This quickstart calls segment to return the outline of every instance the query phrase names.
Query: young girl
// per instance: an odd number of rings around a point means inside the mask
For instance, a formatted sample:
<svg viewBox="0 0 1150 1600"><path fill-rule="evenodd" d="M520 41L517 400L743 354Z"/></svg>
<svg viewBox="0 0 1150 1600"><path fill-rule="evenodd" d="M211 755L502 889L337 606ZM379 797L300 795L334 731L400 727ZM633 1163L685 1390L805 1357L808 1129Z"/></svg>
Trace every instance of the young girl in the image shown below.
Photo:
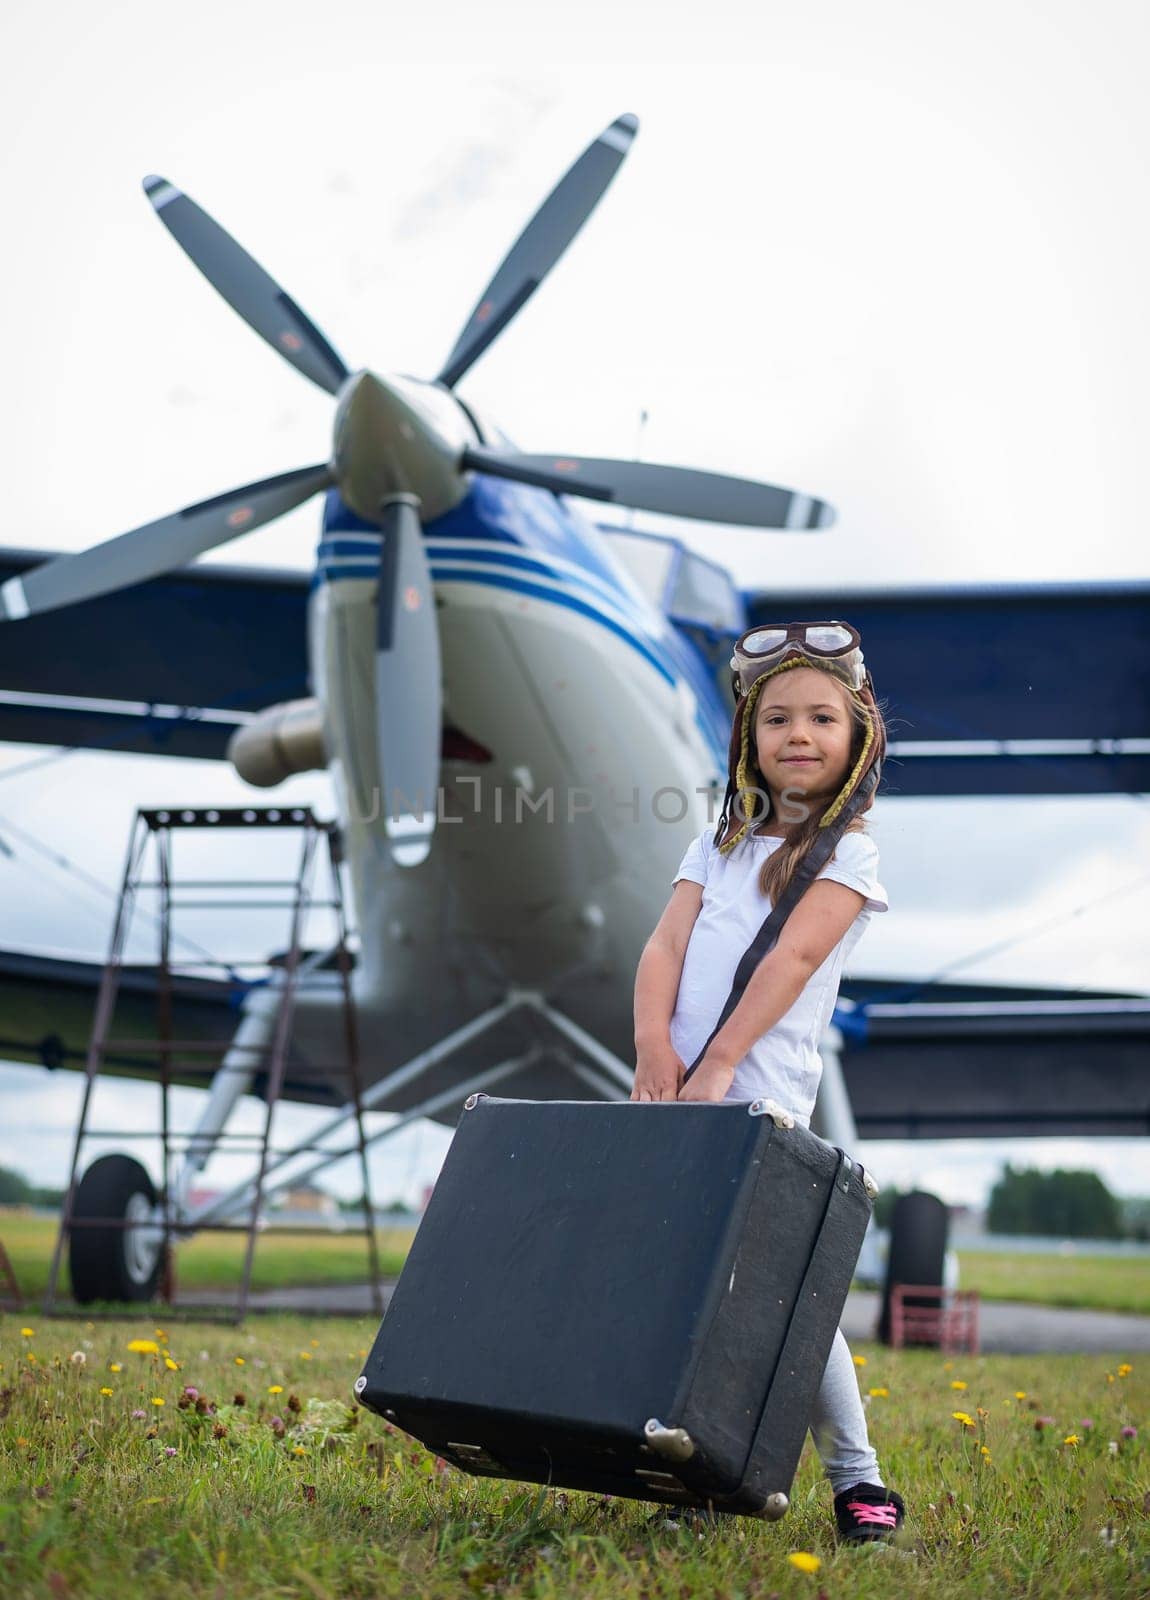
<svg viewBox="0 0 1150 1600"><path fill-rule="evenodd" d="M861 815L871 804L885 749L885 731L856 631L843 623L796 623L752 629L739 640L732 658L737 701L732 730L727 791L718 823L694 840L676 873L672 897L640 959L635 988L636 1101L745 1101L769 1097L808 1127L822 1070L817 1046L831 1018L843 965L873 913L888 908L877 874L878 850L862 829ZM889 1538L903 1523L901 1496L885 1487L868 1436L852 1357L838 1330L816 1402L811 1431L832 1489L839 1537L849 1542ZM813 850L824 856L833 844L833 853L794 907L774 946L759 964L730 1017L711 1039L740 961L771 908Z"/></svg>

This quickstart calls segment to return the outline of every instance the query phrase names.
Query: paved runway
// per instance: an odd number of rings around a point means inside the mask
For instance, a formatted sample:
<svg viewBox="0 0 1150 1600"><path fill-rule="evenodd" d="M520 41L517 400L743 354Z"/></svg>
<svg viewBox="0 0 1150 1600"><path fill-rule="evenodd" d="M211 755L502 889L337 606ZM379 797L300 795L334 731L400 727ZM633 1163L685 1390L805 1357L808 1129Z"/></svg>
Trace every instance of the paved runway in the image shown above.
<svg viewBox="0 0 1150 1600"><path fill-rule="evenodd" d="M980 1310L981 1347L984 1353L1111 1353L1118 1359L1150 1351L1150 1317L1119 1313L1053 1308L1013 1302L983 1301ZM370 1286L363 1284L324 1288L284 1289L252 1295L251 1309L293 1311L303 1314L373 1316ZM878 1293L857 1291L849 1295L841 1325L849 1342L873 1339L878 1313ZM186 1290L178 1295L178 1305L189 1309L212 1298ZM393 1279L382 1286L385 1304L394 1286Z"/></svg>

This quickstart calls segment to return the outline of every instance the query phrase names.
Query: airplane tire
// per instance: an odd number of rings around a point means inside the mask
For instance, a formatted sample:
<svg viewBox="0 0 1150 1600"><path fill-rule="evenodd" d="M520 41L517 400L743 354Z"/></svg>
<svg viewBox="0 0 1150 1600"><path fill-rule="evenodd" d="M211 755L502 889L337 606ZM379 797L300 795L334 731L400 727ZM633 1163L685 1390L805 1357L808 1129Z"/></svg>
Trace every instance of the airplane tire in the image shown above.
<svg viewBox="0 0 1150 1600"><path fill-rule="evenodd" d="M147 1302L155 1297L164 1264L164 1250L143 1230L114 1227L83 1226L70 1229L69 1254L73 1298L82 1305L96 1301ZM73 1218L145 1221L152 1215L157 1193L143 1165L127 1155L108 1155L93 1161L78 1185L73 1206Z"/></svg>

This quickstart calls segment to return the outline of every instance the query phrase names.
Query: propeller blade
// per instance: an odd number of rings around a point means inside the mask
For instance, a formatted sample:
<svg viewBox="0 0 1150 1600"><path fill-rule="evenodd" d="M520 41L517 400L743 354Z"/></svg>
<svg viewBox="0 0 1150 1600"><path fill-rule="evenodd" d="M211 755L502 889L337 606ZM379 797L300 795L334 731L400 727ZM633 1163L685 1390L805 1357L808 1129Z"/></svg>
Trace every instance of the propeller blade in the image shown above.
<svg viewBox="0 0 1150 1600"><path fill-rule="evenodd" d="M827 529L835 519L835 511L828 503L790 490L742 478L690 469L633 461L500 452L470 447L462 456L462 467L563 493L669 515L770 529L803 530Z"/></svg>
<svg viewBox="0 0 1150 1600"><path fill-rule="evenodd" d="M616 119L580 156L532 217L481 296L436 381L453 388L514 317L557 262L598 203L627 154L639 127L637 118L627 113Z"/></svg>
<svg viewBox="0 0 1150 1600"><path fill-rule="evenodd" d="M143 180L143 187L157 215L204 276L246 323L302 374L334 395L350 371L319 329L266 272L220 225L179 189L160 176L150 175Z"/></svg>
<svg viewBox="0 0 1150 1600"><path fill-rule="evenodd" d="M62 556L0 586L0 620L14 620L94 598L170 571L284 514L333 483L332 473L325 464L298 469L231 491L135 529L78 554Z"/></svg>
<svg viewBox="0 0 1150 1600"><path fill-rule="evenodd" d="M378 750L385 825L393 857L399 866L416 866L428 856L436 819L440 760L442 707L440 642L431 575L425 551L416 496L402 493L384 503L377 624L376 687Z"/></svg>

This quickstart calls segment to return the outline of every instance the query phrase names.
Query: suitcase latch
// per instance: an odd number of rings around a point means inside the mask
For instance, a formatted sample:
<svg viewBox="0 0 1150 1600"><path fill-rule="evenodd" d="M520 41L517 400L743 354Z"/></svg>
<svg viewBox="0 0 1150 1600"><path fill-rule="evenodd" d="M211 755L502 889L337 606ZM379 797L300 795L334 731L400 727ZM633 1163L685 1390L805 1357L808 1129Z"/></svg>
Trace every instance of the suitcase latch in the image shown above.
<svg viewBox="0 0 1150 1600"><path fill-rule="evenodd" d="M456 1457L460 1465L470 1471L482 1473L487 1472L502 1476L504 1472L503 1465L482 1446L463 1442L448 1441L446 1449Z"/></svg>
<svg viewBox="0 0 1150 1600"><path fill-rule="evenodd" d="M671 1474L654 1470L636 1468L635 1477L653 1488L686 1500L693 1498L681 1482Z"/></svg>

